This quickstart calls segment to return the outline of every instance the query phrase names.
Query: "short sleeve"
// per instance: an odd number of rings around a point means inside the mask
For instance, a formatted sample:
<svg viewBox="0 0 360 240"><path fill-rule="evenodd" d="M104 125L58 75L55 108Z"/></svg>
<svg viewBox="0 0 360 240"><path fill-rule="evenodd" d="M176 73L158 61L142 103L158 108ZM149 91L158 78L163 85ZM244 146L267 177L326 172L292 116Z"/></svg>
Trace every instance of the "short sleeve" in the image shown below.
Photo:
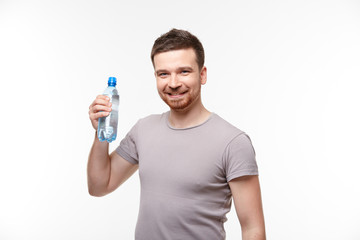
<svg viewBox="0 0 360 240"><path fill-rule="evenodd" d="M250 139L248 135L244 133L241 133L234 138L227 146L224 153L223 157L223 161L226 175L226 178L228 182L235 178L248 175L258 175L258 168L255 157L255 152L252 144Z"/></svg>
<svg viewBox="0 0 360 240"><path fill-rule="evenodd" d="M116 149L116 153L120 155L122 157L129 162L133 164L138 164L138 154L136 146L137 132L137 130L139 122L137 122L127 134L124 139L120 142L120 144Z"/></svg>

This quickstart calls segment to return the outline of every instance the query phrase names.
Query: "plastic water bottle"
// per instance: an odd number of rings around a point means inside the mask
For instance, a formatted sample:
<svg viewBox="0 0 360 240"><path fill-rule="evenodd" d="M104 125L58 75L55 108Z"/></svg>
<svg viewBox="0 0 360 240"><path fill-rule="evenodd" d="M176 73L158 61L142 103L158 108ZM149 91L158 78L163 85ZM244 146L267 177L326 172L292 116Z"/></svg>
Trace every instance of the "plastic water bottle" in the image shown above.
<svg viewBox="0 0 360 240"><path fill-rule="evenodd" d="M108 116L100 118L98 124L98 138L101 142L106 141L110 143L111 142L115 140L117 135L118 116L119 100L119 95L117 89L115 88L116 84L116 78L114 77L109 77L108 83L108 87L105 90L103 94L109 97L112 104L111 109L112 107L112 110Z"/></svg>

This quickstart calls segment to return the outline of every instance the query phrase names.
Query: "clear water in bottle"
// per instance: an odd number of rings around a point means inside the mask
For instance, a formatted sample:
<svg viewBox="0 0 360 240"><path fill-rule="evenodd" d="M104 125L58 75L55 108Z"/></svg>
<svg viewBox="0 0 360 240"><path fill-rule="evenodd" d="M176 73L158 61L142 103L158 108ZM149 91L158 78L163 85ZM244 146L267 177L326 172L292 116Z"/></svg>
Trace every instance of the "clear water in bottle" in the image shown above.
<svg viewBox="0 0 360 240"><path fill-rule="evenodd" d="M99 118L98 127L98 138L101 142L106 141L110 143L111 142L115 140L117 135L118 115L119 99L119 95L117 90L115 86L116 86L116 78L114 77L109 77L108 83L108 87L105 90L103 94L109 97L112 104L111 109L112 107L112 110L109 115L105 117Z"/></svg>

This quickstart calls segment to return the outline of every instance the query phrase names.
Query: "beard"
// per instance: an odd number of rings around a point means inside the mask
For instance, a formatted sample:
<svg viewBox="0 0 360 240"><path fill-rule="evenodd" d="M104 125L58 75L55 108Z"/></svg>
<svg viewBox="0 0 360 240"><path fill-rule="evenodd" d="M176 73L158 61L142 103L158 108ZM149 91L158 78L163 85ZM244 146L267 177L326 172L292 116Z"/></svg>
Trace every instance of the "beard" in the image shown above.
<svg viewBox="0 0 360 240"><path fill-rule="evenodd" d="M188 109L200 96L200 89L197 89L193 92L187 91L182 97L173 99L166 93L163 92L159 94L162 99L172 110L181 111Z"/></svg>

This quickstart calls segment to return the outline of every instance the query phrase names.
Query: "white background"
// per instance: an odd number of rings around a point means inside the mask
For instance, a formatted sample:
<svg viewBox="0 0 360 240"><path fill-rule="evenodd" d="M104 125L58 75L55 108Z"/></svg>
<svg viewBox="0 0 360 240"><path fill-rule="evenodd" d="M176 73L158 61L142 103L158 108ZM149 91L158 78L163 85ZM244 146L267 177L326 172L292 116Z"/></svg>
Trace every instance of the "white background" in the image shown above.
<svg viewBox="0 0 360 240"><path fill-rule="evenodd" d="M265 1L159 1L44 1L0 1L0 80L1 120L0 183L0 240L21 239L133 239L139 204L139 181L137 173L116 191L106 197L95 198L88 195L86 177L87 157L94 135L88 116L88 107L95 97L104 90L109 76L117 77L121 96L119 130L119 138L109 147L113 150L135 122L148 114L167 111L167 107L157 95L150 57L151 46L158 36L174 27L188 30L198 36L205 48L209 82L203 87L203 102L209 110L215 112L250 135L257 153L268 239L284 240L325 239L340 239L353 240L360 239L359 137L360 133L359 95L360 65L360 1ZM233 208L225 225L228 239L241 239L241 230Z"/></svg>

